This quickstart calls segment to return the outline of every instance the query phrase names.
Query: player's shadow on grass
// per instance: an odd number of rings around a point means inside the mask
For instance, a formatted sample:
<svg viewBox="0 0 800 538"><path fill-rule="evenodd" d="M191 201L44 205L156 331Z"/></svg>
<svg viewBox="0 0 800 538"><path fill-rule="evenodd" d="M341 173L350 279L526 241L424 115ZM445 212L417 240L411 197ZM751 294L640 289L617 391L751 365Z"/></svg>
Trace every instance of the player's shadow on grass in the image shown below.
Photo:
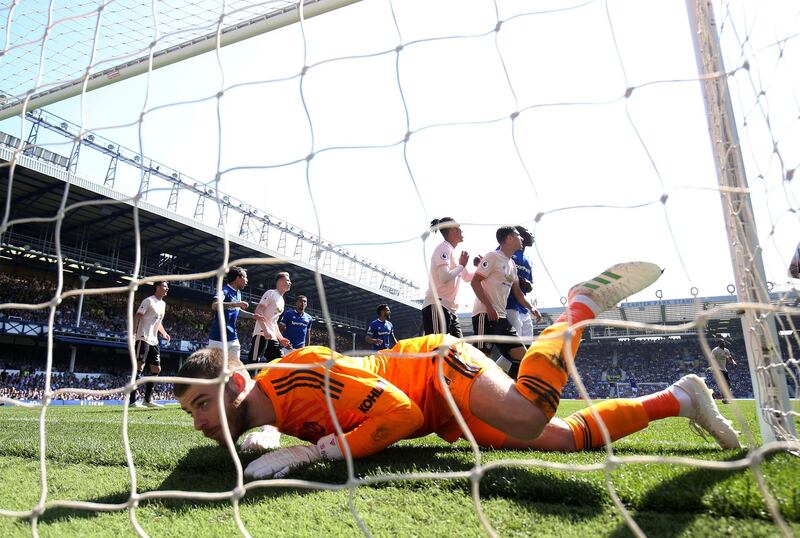
<svg viewBox="0 0 800 538"><path fill-rule="evenodd" d="M686 471L671 479L665 480L654 488L650 489L636 505L635 513L631 510L634 519L647 536L672 537L682 535L695 519L710 512L702 499L718 484L736 474L748 472L748 469L726 471L686 467ZM715 497L717 501L714 508L718 513L737 512L736 500L725 495ZM613 538L626 538L634 535L623 521L616 530L609 535ZM723 461L733 461L740 458L741 453L727 458ZM683 456L702 457L699 453L685 454ZM722 506L725 502L729 503L730 507Z"/></svg>
<svg viewBox="0 0 800 538"><path fill-rule="evenodd" d="M466 472L474 467L471 450L447 446L394 446L370 457L354 461L354 473L357 478L384 476L390 480L371 483L363 488L396 487L399 481L412 492L418 484L425 483L427 488L432 482L429 478L409 481L391 476L418 473L448 473L462 471ZM554 497L565 502L578 501L585 506L601 506L605 501L605 491L602 487L579 481L565 474L533 472L529 469L510 467L490 471L480 479L481 498L504 498L517 502L553 502ZM231 490L235 485L234 466L223 449L196 448L189 452L157 489L197 491L198 483L203 483L208 491ZM320 462L310 466L293 470L287 478L327 484L344 484L348 478L346 462ZM266 487L249 490L241 502L245 504L288 493L299 494L312 494L313 490ZM459 491L468 496L471 492L471 483L467 478L459 479L436 480L434 486L444 491ZM160 501L165 505L179 507L189 503L198 503L202 501L169 499ZM242 458L243 467L258 456L245 454Z"/></svg>
<svg viewBox="0 0 800 538"><path fill-rule="evenodd" d="M579 501L582 506L601 506L605 501L605 491L602 487L577 481L565 474L548 473L544 474L521 468L504 468L489 471L480 479L481 498L503 498L526 505L538 502L562 502ZM469 449L446 446L389 447L375 456L355 461L355 473L357 477L389 476L411 473L447 473L455 471L469 471L474 465ZM187 452L154 491L218 492L232 490L235 486L235 468L226 449L214 447L196 447ZM330 484L343 484L347 478L347 468L345 462L320 462L308 467L294 470L287 478ZM248 491L240 502L244 505L287 494L312 495L316 490L279 487L259 487ZM456 491L468 496L471 492L471 483L466 479L402 481L412 495L418 484L428 489L432 484L443 491ZM154 502L165 508L178 511L194 506L204 506L210 503L229 503L229 500L209 501L187 498L160 498L155 501L140 501L140 508ZM69 519L95 517L98 512L68 508L51 508L40 517L41 524ZM117 492L82 500L105 504L120 504L129 501L130 491L124 490ZM361 487L365 489L397 486L400 478ZM246 455L241 458L243 467L259 455Z"/></svg>

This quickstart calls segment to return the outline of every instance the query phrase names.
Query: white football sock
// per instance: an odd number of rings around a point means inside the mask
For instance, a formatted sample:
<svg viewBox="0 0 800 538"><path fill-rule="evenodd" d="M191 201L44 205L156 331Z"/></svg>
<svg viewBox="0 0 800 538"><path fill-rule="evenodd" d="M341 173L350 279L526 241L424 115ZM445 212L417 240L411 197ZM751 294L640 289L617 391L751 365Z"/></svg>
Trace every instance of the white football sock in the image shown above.
<svg viewBox="0 0 800 538"><path fill-rule="evenodd" d="M695 418L695 411L693 402L691 396L685 391L679 387L673 385L668 388L679 402L680 407L679 416L689 418Z"/></svg>
<svg viewBox="0 0 800 538"><path fill-rule="evenodd" d="M570 301L585 304L596 316L603 312L600 306L587 296L583 295L577 295Z"/></svg>

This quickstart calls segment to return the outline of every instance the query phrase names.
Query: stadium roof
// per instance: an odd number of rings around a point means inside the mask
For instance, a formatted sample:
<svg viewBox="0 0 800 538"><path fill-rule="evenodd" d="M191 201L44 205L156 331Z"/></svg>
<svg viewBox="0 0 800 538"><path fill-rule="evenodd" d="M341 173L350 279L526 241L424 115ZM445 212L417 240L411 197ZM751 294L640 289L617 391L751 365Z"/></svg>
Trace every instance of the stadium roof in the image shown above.
<svg viewBox="0 0 800 538"><path fill-rule="evenodd" d="M119 192L66 173L36 159L23 156L14 171L13 184L9 180L9 166L0 158L0 197L5 201L11 184L10 219L33 219L29 222L15 224L2 235L3 246L25 247L29 251L51 256L56 253L54 240L57 232L63 255L99 279L130 274L135 256L135 218L138 218L142 258L140 274L146 275L206 272L218 268L223 258L223 235L221 230L140 200L137 215L131 202ZM320 273L332 319L336 323L362 329L375 317L377 305L384 302L390 305L398 337L418 335L421 319L419 304L321 269ZM250 283L247 290L256 296L272 286L276 272L286 270L291 272L293 286L287 297L302 293L309 298L310 308L319 311L320 303L313 265L299 260L289 259L258 244L230 235L230 260L253 258L282 260L270 265L247 265ZM65 193L69 209L59 227L56 220ZM67 178L70 182L69 189L65 190Z"/></svg>

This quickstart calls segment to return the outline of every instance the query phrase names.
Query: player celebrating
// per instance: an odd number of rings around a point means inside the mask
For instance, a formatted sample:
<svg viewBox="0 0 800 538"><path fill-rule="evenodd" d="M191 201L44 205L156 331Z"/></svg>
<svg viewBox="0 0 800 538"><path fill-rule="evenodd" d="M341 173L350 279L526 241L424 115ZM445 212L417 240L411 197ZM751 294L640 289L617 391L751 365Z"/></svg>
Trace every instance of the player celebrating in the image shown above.
<svg viewBox="0 0 800 538"><path fill-rule="evenodd" d="M459 224L450 217L431 220L431 228L433 232L440 231L444 239L433 251L430 264L430 285L425 296L422 309L423 329L424 334L449 334L460 339L463 335L456 313L457 307L456 298L461 280L471 282L473 275L465 268L470 255L466 251L462 251L456 263L455 256L455 247L463 241L463 234ZM441 308L436 307L436 298L438 298Z"/></svg>
<svg viewBox="0 0 800 538"><path fill-rule="evenodd" d="M391 310L387 304L380 304L377 308L377 316L379 317L371 322L367 330L367 334L365 340L373 345L374 350L388 349L392 342L398 342L393 331L393 324L389 321L391 314Z"/></svg>
<svg viewBox="0 0 800 538"><path fill-rule="evenodd" d="M159 333L165 340L170 341L171 337L163 327L162 321L165 315L166 305L164 298L170 289L167 281L155 282L154 293L142 301L136 312L135 349L139 378L143 375L145 365L147 365L151 374L156 375L161 372L159 342L158 337ZM130 406L135 407L163 407L152 399L153 393L153 383L148 381L145 385L145 400L144 405L137 400L137 388L133 389L130 394Z"/></svg>
<svg viewBox="0 0 800 538"><path fill-rule="evenodd" d="M232 266L226 276L226 282L223 286L220 295L214 297L212 304L212 311L217 312L217 307L221 302L223 310L223 320L226 334L228 355L239 359L241 346L238 337L237 320L240 315L245 318L254 318L258 321L263 321L263 317L258 314L252 314L246 310L248 303L242 300L241 290L245 288L248 282L246 269L236 266ZM210 326L208 347L214 349L222 349L223 345L220 327L220 320L216 320L216 314Z"/></svg>
<svg viewBox="0 0 800 538"><path fill-rule="evenodd" d="M313 322L314 318L305 311L308 302L306 295L298 295L295 300L295 309L290 308L286 309L279 320L279 326L282 333L289 341L293 349L299 349L310 344L311 331L310 328Z"/></svg>
<svg viewBox="0 0 800 538"><path fill-rule="evenodd" d="M255 310L256 314L262 317L263 321L259 320L254 327L251 347L248 362L258 362L264 357L267 362L282 356L281 348L290 345L289 340L282 335L278 324L278 320L284 310L285 303L284 298L285 293L291 288L291 280L288 272L279 272L275 278L275 288L264 292Z"/></svg>
<svg viewBox="0 0 800 538"><path fill-rule="evenodd" d="M522 237L516 228L508 226L499 228L495 233L499 248L486 254L480 261L471 283L477 299L474 304L472 321L475 335L493 335L517 338L518 334L507 318L506 307L509 295L513 293L520 305L532 312L540 320L539 314L527 300L520 288L516 266L512 258L513 254L522 248ZM524 356L526 349L519 341L503 341L494 344L503 355L497 362L512 378L516 379L520 361ZM478 347L488 356L491 352L492 342L483 341Z"/></svg>
<svg viewBox="0 0 800 538"><path fill-rule="evenodd" d="M686 376L662 392L640 398L605 401L580 411L564 420L554 418L567 377L566 363L574 359L583 332L570 326L593 317L654 282L662 272L657 266L642 261L616 265L590 281L576 285L570 290L568 308L559 320L544 331L525 354L516 384L475 347L447 335L430 335L401 341L389 352L358 358L345 357L320 346L304 347L273 364L308 367L303 369L266 368L253 381L236 370L225 384L225 415L232 438L236 439L247 429L262 424L274 424L279 430L316 444L284 448L264 455L249 464L244 473L255 478L283 477L294 467L321 459L340 460L347 449L354 458L370 455L401 439L436 433L451 443L463 435L444 396L448 391L479 444L489 447L573 451L603 446L597 414L605 425L612 441L645 428L651 421L673 416L686 416L710 432L724 449L740 446L731 424L720 415L705 384L695 375ZM195 428L224 445L225 440L218 401L219 387L207 384L175 385L175 393L184 409L192 415ZM184 364L178 376L212 379L224 372L220 352L199 350ZM328 396L344 435L338 439L329 412ZM327 375L321 363L335 359ZM436 372L441 368L446 383L442 384Z"/></svg>

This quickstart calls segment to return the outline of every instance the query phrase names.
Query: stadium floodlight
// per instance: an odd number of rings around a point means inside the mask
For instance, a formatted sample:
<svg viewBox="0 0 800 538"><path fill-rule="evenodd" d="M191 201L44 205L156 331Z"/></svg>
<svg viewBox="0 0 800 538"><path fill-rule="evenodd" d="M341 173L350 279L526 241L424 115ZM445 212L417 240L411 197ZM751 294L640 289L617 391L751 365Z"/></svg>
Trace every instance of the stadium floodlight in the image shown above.
<svg viewBox="0 0 800 538"><path fill-rule="evenodd" d="M61 129L66 131L68 128L68 124L66 122L62 122L60 125L60 127Z"/></svg>
<svg viewBox="0 0 800 538"><path fill-rule="evenodd" d="M133 158L134 161L138 163L141 159L140 155L135 155Z"/></svg>
<svg viewBox="0 0 800 538"><path fill-rule="evenodd" d="M89 134L86 138L89 142L93 142L95 140L95 136L93 134Z"/></svg>

